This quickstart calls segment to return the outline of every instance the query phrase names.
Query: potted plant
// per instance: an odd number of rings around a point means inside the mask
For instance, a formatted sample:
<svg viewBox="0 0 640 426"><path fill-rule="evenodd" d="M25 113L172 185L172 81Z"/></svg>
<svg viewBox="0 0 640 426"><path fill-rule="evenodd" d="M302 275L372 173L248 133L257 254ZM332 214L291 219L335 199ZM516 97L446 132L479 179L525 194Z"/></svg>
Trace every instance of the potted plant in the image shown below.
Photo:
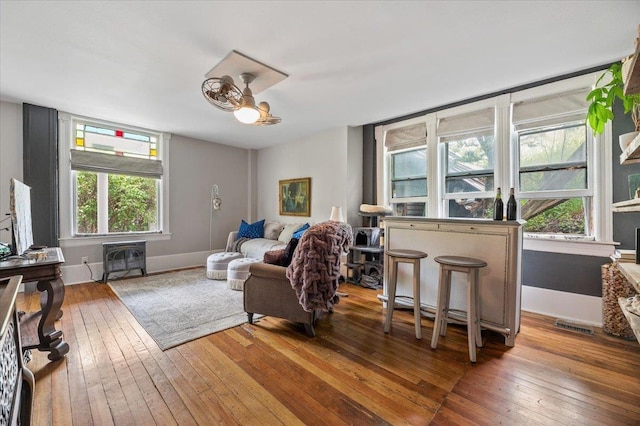
<svg viewBox="0 0 640 426"><path fill-rule="evenodd" d="M614 102L617 98L622 101L625 114L630 113L635 126L635 132L620 136L620 143L622 151L640 131L640 94L624 95L624 83L621 63L614 63L600 76L596 82L595 88L588 95L586 100L591 102L588 109L587 118L590 126L593 130L595 134L601 134L607 121L613 120L614 116L612 111ZM607 75L610 75L610 80L603 84ZM623 136L627 137L623 142Z"/></svg>

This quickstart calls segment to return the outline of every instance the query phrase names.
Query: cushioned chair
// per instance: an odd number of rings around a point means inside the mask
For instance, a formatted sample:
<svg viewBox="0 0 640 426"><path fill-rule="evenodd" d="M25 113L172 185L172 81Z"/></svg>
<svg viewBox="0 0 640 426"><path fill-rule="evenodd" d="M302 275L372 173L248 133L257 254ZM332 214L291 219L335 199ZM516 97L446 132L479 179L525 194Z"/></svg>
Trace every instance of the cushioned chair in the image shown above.
<svg viewBox="0 0 640 426"><path fill-rule="evenodd" d="M253 263L249 269L251 275L244 284L244 308L248 315L248 322L253 324L253 317L254 313L272 316L303 324L307 333L311 337L315 337L314 324L319 315L319 312L307 312L303 309L289 280L286 276L286 267L262 263Z"/></svg>
<svg viewBox="0 0 640 426"><path fill-rule="evenodd" d="M303 234L292 255L291 265L287 267L266 263L254 263L249 267L250 276L244 284L244 308L248 315L248 322L252 323L254 313L277 317L303 324L309 336L315 337L314 324L322 312L331 311L334 302L337 302L337 293L340 265L340 253L352 245L352 231L349 225L336 222L324 222L313 226Z"/></svg>

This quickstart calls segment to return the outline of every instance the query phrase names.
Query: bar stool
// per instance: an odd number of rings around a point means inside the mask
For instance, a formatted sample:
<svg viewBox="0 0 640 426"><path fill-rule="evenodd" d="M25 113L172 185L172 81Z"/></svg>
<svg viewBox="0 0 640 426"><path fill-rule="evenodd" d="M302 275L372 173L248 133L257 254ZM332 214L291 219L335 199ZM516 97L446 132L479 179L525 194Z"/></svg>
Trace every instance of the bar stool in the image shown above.
<svg viewBox="0 0 640 426"><path fill-rule="evenodd" d="M480 322L479 273L480 268L487 266L486 262L482 260L468 257L456 256L439 256L433 259L440 264L438 298L431 345L434 350L437 346L439 335L445 336L447 327L451 288L451 272L461 272L467 274L467 327L470 362L476 362L476 347L482 347L482 340Z"/></svg>
<svg viewBox="0 0 640 426"><path fill-rule="evenodd" d="M398 269L398 263L408 263L413 265L413 288L414 310L415 331L417 339L421 339L421 323L420 300L420 260L429 256L422 251L401 249L392 249L385 252L388 257L389 262L389 281L388 290L387 311L384 328L385 333L389 332L391 322L393 314L396 293Z"/></svg>

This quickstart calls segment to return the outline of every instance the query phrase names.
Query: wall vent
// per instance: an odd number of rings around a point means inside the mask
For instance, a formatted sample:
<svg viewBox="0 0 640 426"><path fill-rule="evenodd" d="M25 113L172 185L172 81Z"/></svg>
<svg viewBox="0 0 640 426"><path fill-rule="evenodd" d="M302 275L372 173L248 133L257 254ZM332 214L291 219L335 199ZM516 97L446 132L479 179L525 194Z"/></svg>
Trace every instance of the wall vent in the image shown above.
<svg viewBox="0 0 640 426"><path fill-rule="evenodd" d="M103 243L103 271L102 282L106 283L108 279L109 274L116 272L128 271L140 269L143 276L146 276L146 241L131 241L107 243Z"/></svg>
<svg viewBox="0 0 640 426"><path fill-rule="evenodd" d="M553 324L556 327L585 334L592 335L595 333L592 327L582 324L577 323L562 319L556 319Z"/></svg>

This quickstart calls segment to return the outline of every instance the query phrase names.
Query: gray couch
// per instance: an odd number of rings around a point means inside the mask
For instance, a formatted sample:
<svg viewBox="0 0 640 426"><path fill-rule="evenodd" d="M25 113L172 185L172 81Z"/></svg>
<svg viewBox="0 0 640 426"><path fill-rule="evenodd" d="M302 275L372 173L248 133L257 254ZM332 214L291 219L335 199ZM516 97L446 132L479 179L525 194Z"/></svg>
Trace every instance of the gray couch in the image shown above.
<svg viewBox="0 0 640 426"><path fill-rule="evenodd" d="M291 233L303 225L305 223L299 223L285 224L277 222L265 222L265 237L246 240L241 245L239 249L243 256L263 260L265 252L275 250L284 249L291 237ZM229 252L234 250L234 246L238 238L238 231L234 231L229 233L225 251Z"/></svg>

